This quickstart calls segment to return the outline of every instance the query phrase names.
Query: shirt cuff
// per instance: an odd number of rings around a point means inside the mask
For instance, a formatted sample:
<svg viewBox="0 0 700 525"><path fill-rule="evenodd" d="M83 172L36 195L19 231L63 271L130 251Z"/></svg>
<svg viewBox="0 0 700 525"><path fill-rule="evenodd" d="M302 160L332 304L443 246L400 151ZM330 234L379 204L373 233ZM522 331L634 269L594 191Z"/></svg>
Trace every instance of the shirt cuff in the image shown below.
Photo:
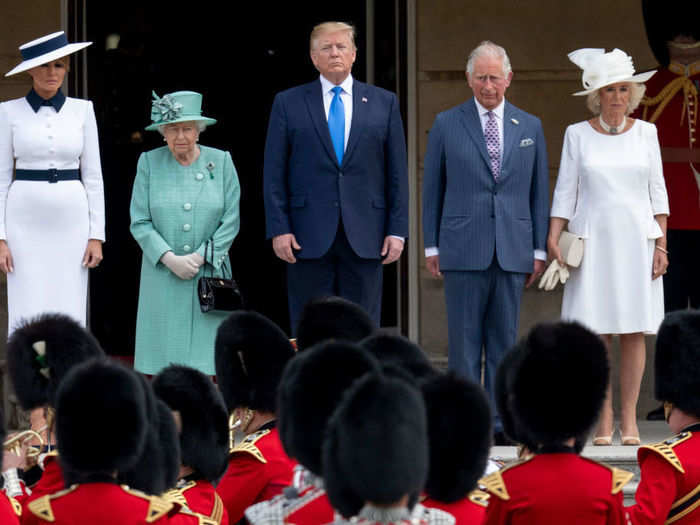
<svg viewBox="0 0 700 525"><path fill-rule="evenodd" d="M401 240L403 243L405 240L405 238L401 236L393 235L389 235L389 237L395 238Z"/></svg>
<svg viewBox="0 0 700 525"><path fill-rule="evenodd" d="M535 249L534 252L534 258L538 260L546 261L547 259L547 255L545 251L543 250Z"/></svg>
<svg viewBox="0 0 700 525"><path fill-rule="evenodd" d="M430 257L439 255L439 251L438 247L428 247L426 248L425 249L425 257Z"/></svg>
<svg viewBox="0 0 700 525"><path fill-rule="evenodd" d="M12 468L2 472L2 477L4 481L4 491L7 496L15 498L24 495L24 491L22 489L22 485L23 481L20 479L18 469Z"/></svg>

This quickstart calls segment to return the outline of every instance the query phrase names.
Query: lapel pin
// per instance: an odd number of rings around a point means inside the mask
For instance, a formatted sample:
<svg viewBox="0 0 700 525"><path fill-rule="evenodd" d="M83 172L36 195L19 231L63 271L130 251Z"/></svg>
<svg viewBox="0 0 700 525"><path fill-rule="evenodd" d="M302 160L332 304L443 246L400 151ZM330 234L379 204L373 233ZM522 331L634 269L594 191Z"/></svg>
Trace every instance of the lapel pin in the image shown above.
<svg viewBox="0 0 700 525"><path fill-rule="evenodd" d="M517 119L513 118L511 118L511 120L515 125L519 125L519 121Z"/></svg>
<svg viewBox="0 0 700 525"><path fill-rule="evenodd" d="M367 103L368 101L369 100L365 97L361 97L363 98L361 99L363 103Z"/></svg>

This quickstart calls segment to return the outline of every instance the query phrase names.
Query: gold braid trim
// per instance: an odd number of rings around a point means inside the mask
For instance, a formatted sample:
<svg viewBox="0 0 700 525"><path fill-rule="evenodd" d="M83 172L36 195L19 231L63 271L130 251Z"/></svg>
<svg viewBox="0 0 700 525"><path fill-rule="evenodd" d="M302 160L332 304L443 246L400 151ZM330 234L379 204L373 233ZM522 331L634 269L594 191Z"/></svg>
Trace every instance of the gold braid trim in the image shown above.
<svg viewBox="0 0 700 525"><path fill-rule="evenodd" d="M644 97L640 104L644 106L643 119L647 120L647 112L650 107L658 106L648 121L652 124L656 122L666 107L681 89L683 90L683 108L682 108L680 125L683 124L688 107L688 98L692 96L693 107L697 109L698 103L698 91L692 80L685 76L679 76L670 82L654 97ZM693 112L693 125L697 124L697 110Z"/></svg>

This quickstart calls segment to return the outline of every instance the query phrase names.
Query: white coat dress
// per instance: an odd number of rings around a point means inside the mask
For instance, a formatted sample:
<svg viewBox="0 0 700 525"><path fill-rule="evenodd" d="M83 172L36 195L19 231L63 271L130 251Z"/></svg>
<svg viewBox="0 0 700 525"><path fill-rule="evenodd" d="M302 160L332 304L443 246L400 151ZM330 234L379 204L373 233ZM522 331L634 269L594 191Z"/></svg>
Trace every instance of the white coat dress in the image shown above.
<svg viewBox="0 0 700 525"><path fill-rule="evenodd" d="M0 104L0 239L6 239L13 258L14 271L7 276L8 305L8 333L12 332L18 322L44 312L58 312L68 315L85 326L86 320L88 270L81 265L88 239L105 240L103 187L96 121L92 102L68 97L58 112L53 106L41 106L36 113L25 97ZM81 179L54 183L42 181L13 181L13 166L18 169L41 170L51 169L80 169Z"/></svg>
<svg viewBox="0 0 700 525"><path fill-rule="evenodd" d="M586 121L570 125L566 131L559 173L553 198L551 216L567 219L569 231L585 238L583 259L579 268L570 268L571 276L564 289L561 315L564 320L577 320L599 334L656 333L664 315L662 278L651 280L655 240L663 235L654 215L670 213L663 175L659 144L655 125L637 119L629 130L617 135L605 135L598 132Z"/></svg>

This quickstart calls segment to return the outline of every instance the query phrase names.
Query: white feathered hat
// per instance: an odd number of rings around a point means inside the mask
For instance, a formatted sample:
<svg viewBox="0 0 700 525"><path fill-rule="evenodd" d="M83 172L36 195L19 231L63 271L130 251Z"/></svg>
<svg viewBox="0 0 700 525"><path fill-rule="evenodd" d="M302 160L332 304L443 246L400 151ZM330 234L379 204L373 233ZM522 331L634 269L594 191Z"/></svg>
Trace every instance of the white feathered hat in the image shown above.
<svg viewBox="0 0 700 525"><path fill-rule="evenodd" d="M71 54L84 48L92 44L92 42L88 42L68 43L67 39L63 31L59 31L36 39L22 45L19 48L23 61L10 71L5 74L6 77L22 72Z"/></svg>
<svg viewBox="0 0 700 525"><path fill-rule="evenodd" d="M605 49L595 48L582 48L568 54L568 58L576 65L583 70L582 83L585 90L573 93L574 96L587 95L605 86L621 82L628 82L643 83L655 74L656 70L635 75L635 70L632 58L623 51L616 48L606 54Z"/></svg>

